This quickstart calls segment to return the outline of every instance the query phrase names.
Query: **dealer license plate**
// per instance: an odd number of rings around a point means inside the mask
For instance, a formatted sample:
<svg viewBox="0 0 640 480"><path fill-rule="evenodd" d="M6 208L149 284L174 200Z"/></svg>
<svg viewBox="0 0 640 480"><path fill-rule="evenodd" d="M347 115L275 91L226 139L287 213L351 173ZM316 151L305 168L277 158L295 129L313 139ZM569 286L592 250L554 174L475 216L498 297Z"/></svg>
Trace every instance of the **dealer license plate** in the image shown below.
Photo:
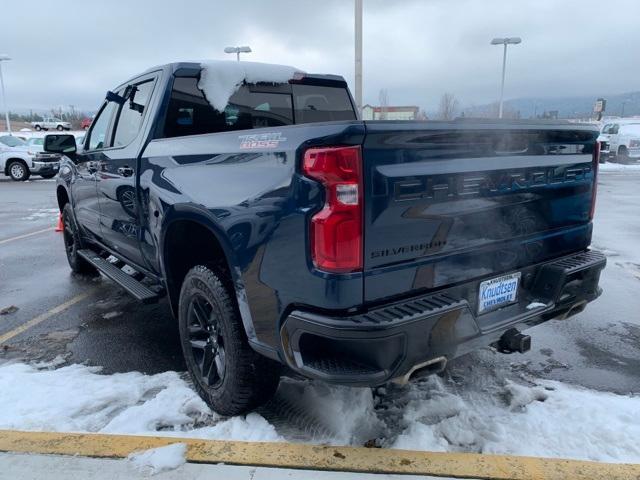
<svg viewBox="0 0 640 480"><path fill-rule="evenodd" d="M517 301L517 294L519 281L521 276L521 272L517 272L481 282L479 288L479 292L478 313L481 314L507 304L513 303Z"/></svg>

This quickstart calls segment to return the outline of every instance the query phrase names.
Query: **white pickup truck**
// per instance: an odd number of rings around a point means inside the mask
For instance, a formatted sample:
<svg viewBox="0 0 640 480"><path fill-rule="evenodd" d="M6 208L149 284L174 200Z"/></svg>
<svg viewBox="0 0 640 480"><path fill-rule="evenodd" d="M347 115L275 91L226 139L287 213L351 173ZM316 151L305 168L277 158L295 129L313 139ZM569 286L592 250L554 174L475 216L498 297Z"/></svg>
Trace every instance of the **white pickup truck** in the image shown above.
<svg viewBox="0 0 640 480"><path fill-rule="evenodd" d="M60 164L60 156L44 153L38 148L29 145L18 137L8 135L0 136L0 171L11 178L16 181L25 181L32 175L38 175L44 178L53 178L58 172Z"/></svg>
<svg viewBox="0 0 640 480"><path fill-rule="evenodd" d="M72 126L70 122L67 122L57 118L47 117L40 121L31 122L31 125L36 131L55 129L59 131L70 130Z"/></svg>
<svg viewBox="0 0 640 480"><path fill-rule="evenodd" d="M611 123L604 126L598 139L601 143L601 151L611 159L621 163L634 163L640 161L640 119L626 120Z"/></svg>

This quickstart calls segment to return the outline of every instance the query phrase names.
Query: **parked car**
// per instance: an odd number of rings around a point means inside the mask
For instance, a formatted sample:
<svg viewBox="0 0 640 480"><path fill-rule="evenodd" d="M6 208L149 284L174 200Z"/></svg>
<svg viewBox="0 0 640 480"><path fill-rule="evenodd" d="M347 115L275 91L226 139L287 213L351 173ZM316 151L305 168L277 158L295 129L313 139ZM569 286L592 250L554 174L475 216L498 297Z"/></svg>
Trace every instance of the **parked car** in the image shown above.
<svg viewBox="0 0 640 480"><path fill-rule="evenodd" d="M86 117L81 120L81 124L80 125L81 129L86 130L89 128L92 122L92 118L86 118Z"/></svg>
<svg viewBox="0 0 640 480"><path fill-rule="evenodd" d="M604 163L609 158L610 154L610 147L609 142L611 135L612 130L613 130L619 126L613 123L605 123L600 130L600 134L598 138L598 142L600 143L600 163Z"/></svg>
<svg viewBox="0 0 640 480"><path fill-rule="evenodd" d="M613 123L607 131L608 138L606 142L608 147L607 151L609 158L612 158L621 163L630 163L640 161L640 122L636 123Z"/></svg>
<svg viewBox="0 0 640 480"><path fill-rule="evenodd" d="M597 127L557 122L464 119L451 122L359 121L346 81L340 76L305 74L284 66L218 61L168 64L134 77L108 92L79 153L73 135L47 135L45 150L65 155L57 183L57 200L65 224L64 243L71 270L88 275L104 273L141 302L154 302L165 295L176 319L187 367L199 394L215 411L228 416L252 410L274 395L283 364L302 376L352 386L378 386L390 381L402 382L441 371L449 360L483 346L495 345L500 352L526 352L532 340L519 329L578 313L601 294L598 277L606 262L603 254L589 248L596 195Z"/></svg>
<svg viewBox="0 0 640 480"><path fill-rule="evenodd" d="M31 126L37 131L54 129L60 131L66 130L70 130L72 126L70 122L63 121L57 118L48 117L40 121L30 122Z"/></svg>
<svg viewBox="0 0 640 480"><path fill-rule="evenodd" d="M16 181L23 181L28 179L32 175L38 175L44 178L52 178L58 173L60 162L60 155L53 153L46 153L42 151L42 147L35 145L30 145L23 140L11 135L0 136L0 168L4 175L9 176Z"/></svg>

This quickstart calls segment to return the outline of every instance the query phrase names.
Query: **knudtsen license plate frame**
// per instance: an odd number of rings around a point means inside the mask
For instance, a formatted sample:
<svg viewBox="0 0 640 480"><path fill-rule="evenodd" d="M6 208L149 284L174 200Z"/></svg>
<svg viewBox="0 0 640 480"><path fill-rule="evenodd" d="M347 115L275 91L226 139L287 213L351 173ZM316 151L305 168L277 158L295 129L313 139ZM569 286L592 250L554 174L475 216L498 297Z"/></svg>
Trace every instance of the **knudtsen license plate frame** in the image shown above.
<svg viewBox="0 0 640 480"><path fill-rule="evenodd" d="M491 311L517 302L518 292L521 276L521 272L515 272L486 280L480 283L478 290L478 315L483 314Z"/></svg>

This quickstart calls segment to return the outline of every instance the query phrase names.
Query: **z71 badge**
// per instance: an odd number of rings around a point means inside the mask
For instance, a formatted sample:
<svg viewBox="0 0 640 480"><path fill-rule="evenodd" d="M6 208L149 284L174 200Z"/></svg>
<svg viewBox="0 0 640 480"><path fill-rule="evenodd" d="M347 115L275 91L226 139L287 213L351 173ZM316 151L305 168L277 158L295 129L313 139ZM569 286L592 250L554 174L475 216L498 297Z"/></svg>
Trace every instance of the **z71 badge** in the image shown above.
<svg viewBox="0 0 640 480"><path fill-rule="evenodd" d="M281 142L286 141L281 132L272 132L270 133L241 135L239 135L241 149L249 149L272 148L277 148Z"/></svg>

